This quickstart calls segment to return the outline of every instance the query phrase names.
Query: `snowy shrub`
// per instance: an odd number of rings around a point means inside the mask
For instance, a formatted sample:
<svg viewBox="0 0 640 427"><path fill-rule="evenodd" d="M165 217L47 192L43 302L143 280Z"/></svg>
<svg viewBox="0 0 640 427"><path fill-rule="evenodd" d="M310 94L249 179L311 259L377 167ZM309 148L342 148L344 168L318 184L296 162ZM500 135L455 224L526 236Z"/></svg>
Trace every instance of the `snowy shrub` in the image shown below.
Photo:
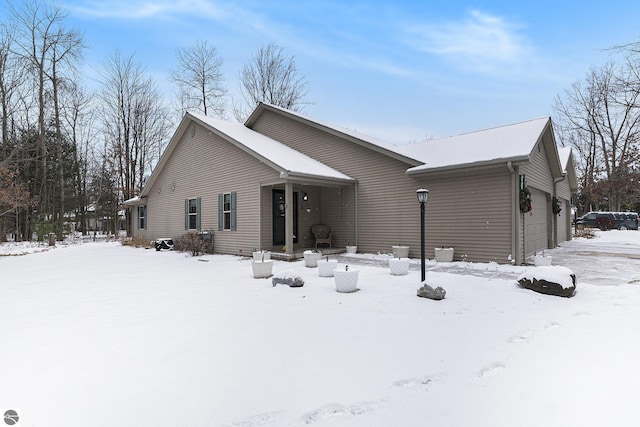
<svg viewBox="0 0 640 427"><path fill-rule="evenodd" d="M595 220L595 227L598 228L603 231L607 231L616 228L615 222L614 219L608 216L604 216L602 217L597 217Z"/></svg>
<svg viewBox="0 0 640 427"><path fill-rule="evenodd" d="M190 252L193 256L197 256L201 255L204 251L205 247L205 243L201 235L197 233L193 232L189 232L182 235L178 237L173 239L174 243L174 250L182 252Z"/></svg>
<svg viewBox="0 0 640 427"><path fill-rule="evenodd" d="M576 229L574 235L574 237L581 237L585 238L590 239L595 237L595 232L593 229L589 228L585 228L583 229Z"/></svg>
<svg viewBox="0 0 640 427"><path fill-rule="evenodd" d="M124 246L130 246L138 248L150 248L150 241L141 237L132 237L134 238L129 238L121 239L121 244Z"/></svg>

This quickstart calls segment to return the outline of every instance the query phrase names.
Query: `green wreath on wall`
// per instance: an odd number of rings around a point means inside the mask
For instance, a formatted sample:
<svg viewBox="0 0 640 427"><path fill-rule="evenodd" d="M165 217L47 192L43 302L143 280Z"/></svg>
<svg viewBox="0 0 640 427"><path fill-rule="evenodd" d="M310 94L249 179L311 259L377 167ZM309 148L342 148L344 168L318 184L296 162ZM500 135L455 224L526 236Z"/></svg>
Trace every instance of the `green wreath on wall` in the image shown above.
<svg viewBox="0 0 640 427"><path fill-rule="evenodd" d="M552 199L552 211L555 215L559 215L562 210L562 208L559 200L557 197L553 196Z"/></svg>
<svg viewBox="0 0 640 427"><path fill-rule="evenodd" d="M531 199L531 194L529 189L525 185L520 191L519 196L519 200L520 210L522 213L526 213L531 211L532 210Z"/></svg>

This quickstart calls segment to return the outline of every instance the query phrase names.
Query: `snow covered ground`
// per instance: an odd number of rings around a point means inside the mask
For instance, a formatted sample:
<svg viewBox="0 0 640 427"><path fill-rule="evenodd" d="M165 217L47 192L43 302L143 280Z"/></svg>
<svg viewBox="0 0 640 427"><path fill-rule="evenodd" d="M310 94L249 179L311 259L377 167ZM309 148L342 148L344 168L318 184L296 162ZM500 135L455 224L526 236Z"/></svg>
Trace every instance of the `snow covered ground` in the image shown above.
<svg viewBox="0 0 640 427"><path fill-rule="evenodd" d="M408 276L391 276L384 265L385 255L356 255L339 261L361 271L357 293L337 294L332 278L320 278L315 268L305 268L304 262L275 262L274 271L291 268L305 279L304 288L272 287L270 279L252 279L250 260L229 256L190 257L185 254L123 247L116 243L89 243L65 246L23 256L0 256L0 410L15 409L20 417L18 426L446 426L634 426L640 418L640 231L609 231L591 240L577 239L549 252L555 264L569 266L578 276L577 295L570 299L542 295L517 287L515 280L525 267L467 263L429 264L428 281L447 290L446 300L434 301L415 297L421 275L415 259ZM24 247L0 245L0 254L27 252Z"/></svg>

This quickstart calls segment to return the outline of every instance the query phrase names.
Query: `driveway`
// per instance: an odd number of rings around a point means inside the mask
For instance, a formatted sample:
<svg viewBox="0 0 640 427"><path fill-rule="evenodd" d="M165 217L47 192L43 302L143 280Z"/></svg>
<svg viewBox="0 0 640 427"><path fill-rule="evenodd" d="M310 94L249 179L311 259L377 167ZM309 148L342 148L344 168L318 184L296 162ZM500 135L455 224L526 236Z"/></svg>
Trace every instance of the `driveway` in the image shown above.
<svg viewBox="0 0 640 427"><path fill-rule="evenodd" d="M562 265L571 269L576 275L578 282L588 283L596 285L603 285L640 284L640 245L635 239L640 239L640 232L635 230L621 231L614 230L606 232L599 232L596 238L590 239L581 238L562 243L560 247L544 252L552 256L554 265Z"/></svg>
<svg viewBox="0 0 640 427"><path fill-rule="evenodd" d="M640 284L640 231L630 230L626 231L613 230L605 232L596 231L594 239L579 238L565 242L555 249L545 251L544 253L553 257L552 265L559 265L569 267L576 275L577 283L588 283L596 285L613 286L630 283ZM514 266L507 264L485 263L471 263L459 262L438 264L433 260L426 260L426 271L433 271L489 278L511 279L515 280L523 272L524 266ZM390 256L386 254L343 254L338 257L339 263L349 263L386 266ZM413 258L411 261L410 270L420 270L420 260Z"/></svg>

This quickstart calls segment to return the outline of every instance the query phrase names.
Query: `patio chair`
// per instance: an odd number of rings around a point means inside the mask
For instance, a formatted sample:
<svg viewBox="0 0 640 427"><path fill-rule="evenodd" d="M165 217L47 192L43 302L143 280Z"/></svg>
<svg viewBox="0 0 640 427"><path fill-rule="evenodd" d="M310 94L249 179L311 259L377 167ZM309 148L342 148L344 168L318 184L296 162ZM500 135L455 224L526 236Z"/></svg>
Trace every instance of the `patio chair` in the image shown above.
<svg viewBox="0 0 640 427"><path fill-rule="evenodd" d="M328 244L331 249L331 229L328 225L322 224L316 224L311 227L311 230L315 238L316 243L315 245L317 250L319 244Z"/></svg>

